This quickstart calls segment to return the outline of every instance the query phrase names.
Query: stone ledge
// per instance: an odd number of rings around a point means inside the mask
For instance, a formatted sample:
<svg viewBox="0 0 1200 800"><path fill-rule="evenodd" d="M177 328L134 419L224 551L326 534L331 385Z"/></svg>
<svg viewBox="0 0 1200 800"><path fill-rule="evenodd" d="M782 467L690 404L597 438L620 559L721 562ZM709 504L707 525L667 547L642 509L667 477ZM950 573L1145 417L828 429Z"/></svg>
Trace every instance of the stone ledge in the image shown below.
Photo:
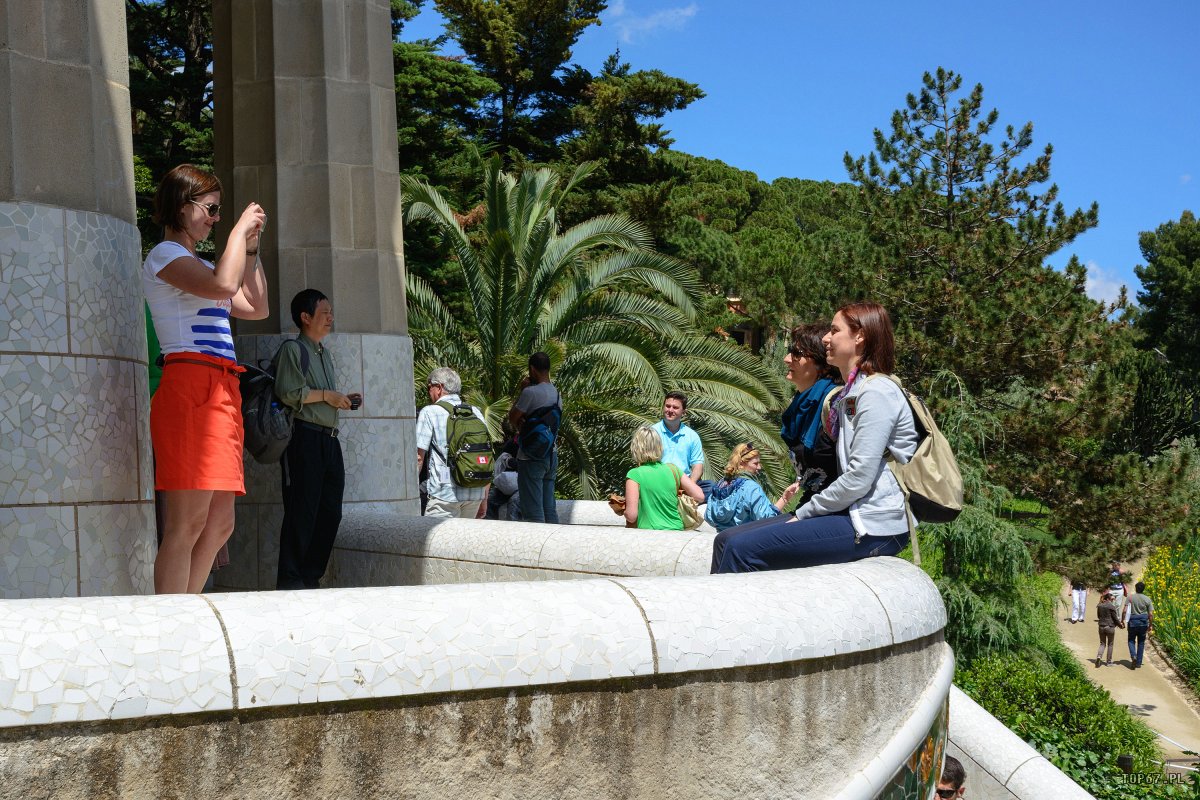
<svg viewBox="0 0 1200 800"><path fill-rule="evenodd" d="M818 660L836 655L881 650L940 634L946 616L935 586L920 570L897 558L865 563L746 575L525 582L213 595L5 601L0 619L0 727L145 717L242 708L375 699L442 692L530 686ZM835 608L828 593L814 594L813 585L837 587Z"/></svg>

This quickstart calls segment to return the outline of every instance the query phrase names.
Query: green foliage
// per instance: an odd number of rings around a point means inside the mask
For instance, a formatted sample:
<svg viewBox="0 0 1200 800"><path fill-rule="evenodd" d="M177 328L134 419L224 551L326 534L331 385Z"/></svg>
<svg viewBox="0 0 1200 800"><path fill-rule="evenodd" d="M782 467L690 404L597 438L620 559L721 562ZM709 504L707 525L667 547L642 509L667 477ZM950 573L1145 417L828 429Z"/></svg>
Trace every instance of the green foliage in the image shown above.
<svg viewBox="0 0 1200 800"><path fill-rule="evenodd" d="M1137 351L1127 355L1113 367L1115 381L1133 388L1131 401L1123 417L1115 427L1109 443L1110 449L1117 453L1132 452L1149 459L1185 437L1200 435L1200 383L1189 379L1163 357L1153 352Z"/></svg>
<svg viewBox="0 0 1200 800"><path fill-rule="evenodd" d="M1174 662L1189 679L1196 691L1200 691L1200 537L1194 528L1183 544L1157 548L1148 561L1145 574L1146 593L1155 603L1153 636L1168 652Z"/></svg>
<svg viewBox="0 0 1200 800"><path fill-rule="evenodd" d="M1051 146L1025 164L1020 163L1033 142L1031 122L1017 130L1009 125L998 143L993 141L998 111L983 112L983 86L960 97L961 77L940 67L935 74L925 73L922 90L893 115L890 133L875 131L875 152L856 159L847 154L844 161L851 180L858 184L857 203L884 258L866 291L892 309L903 345L898 351L904 375L920 380L938 369L950 369L974 392L1004 386L1017 376L1044 384L1094 363L1105 354L1108 309L1083 294L1086 271L1075 259L1060 273L1043 264L1046 258L1098 223L1098 207L1067 213L1058 201L1056 185L1038 193L1035 187L1050 178Z"/></svg>
<svg viewBox="0 0 1200 800"><path fill-rule="evenodd" d="M1153 231L1140 233L1139 242L1146 264L1134 268L1143 288L1136 297L1143 311L1137 318L1137 328L1146 335L1145 346L1163 353L1175 369L1180 371L1193 386L1200 378L1200 225L1192 211L1184 211L1179 220L1166 222Z"/></svg>
<svg viewBox="0 0 1200 800"><path fill-rule="evenodd" d="M1135 772L1159 774L1162 769L1154 762L1161 759L1153 732L1114 701L1109 694L1081 676L1050 669L1018 656L986 658L957 673L956 682L960 688L1097 798L1189 797L1194 788L1128 784L1115 762L1119 754L1132 754Z"/></svg>
<svg viewBox="0 0 1200 800"><path fill-rule="evenodd" d="M543 349L552 356L555 380L565 399L559 480L566 496L590 498L618 486L628 466L628 445L634 428L659 418L662 398L669 387L689 392L697 399L689 405L689 417L708 452L735 439L775 440L766 412L777 404L778 380L753 355L727 343L698 336L693 325L701 289L693 268L649 248L650 237L642 226L618 214L588 219L562 231L556 207L587 175L588 166L578 167L565 182L548 168L529 169L517 176L504 173L495 157L483 169L483 205L472 229L437 190L414 178L403 178L406 222L425 221L437 228L469 291L466 314L455 315L420 276L408 275L410 328L416 348L418 377L437 364L451 365L465 377L467 399L481 407L497 439L530 353ZM781 445L768 467L778 474L785 462Z"/></svg>
<svg viewBox="0 0 1200 800"><path fill-rule="evenodd" d="M571 131L571 111L591 79L578 68L565 68L575 43L586 28L599 23L599 14L608 6L604 0L434 0L438 10L447 20L447 32L457 41L479 73L500 88L487 99L487 137L504 151L511 150L537 158L553 155L557 139Z"/></svg>
<svg viewBox="0 0 1200 800"><path fill-rule="evenodd" d="M133 118L133 145L139 228L144 242L157 242L160 232L150 219L153 194L158 181L168 170L183 162L211 169L213 158L212 127L212 37L211 0L126 0L125 6L129 55L130 95Z"/></svg>

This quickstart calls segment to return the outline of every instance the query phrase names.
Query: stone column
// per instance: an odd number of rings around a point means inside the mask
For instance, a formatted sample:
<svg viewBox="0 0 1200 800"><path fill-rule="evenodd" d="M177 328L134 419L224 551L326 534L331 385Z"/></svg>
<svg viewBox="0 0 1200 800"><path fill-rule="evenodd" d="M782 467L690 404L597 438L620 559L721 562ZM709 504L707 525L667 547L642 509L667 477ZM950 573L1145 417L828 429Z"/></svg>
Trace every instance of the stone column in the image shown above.
<svg viewBox="0 0 1200 800"><path fill-rule="evenodd" d="M328 338L338 369L339 389L364 392L362 410L342 413L341 440L348 472L342 528L383 524L390 515L419 513L416 497L412 352L406 321L389 0L214 0L215 118L216 165L233 210L254 199L267 207L269 218L263 249L271 286L272 312L265 322L237 323L237 344L242 360L268 359L283 339L296 333L288 308L293 294L308 286L329 295L335 313L335 333ZM247 460L247 495L238 502L237 526L231 545L231 565L218 573L217 585L232 588L274 588L282 510L279 466L261 466Z"/></svg>
<svg viewBox="0 0 1200 800"><path fill-rule="evenodd" d="M154 533L145 336L140 270L140 242L135 222L125 17L122 0L3 0L0 9L0 283L0 598L129 594L151 592Z"/></svg>

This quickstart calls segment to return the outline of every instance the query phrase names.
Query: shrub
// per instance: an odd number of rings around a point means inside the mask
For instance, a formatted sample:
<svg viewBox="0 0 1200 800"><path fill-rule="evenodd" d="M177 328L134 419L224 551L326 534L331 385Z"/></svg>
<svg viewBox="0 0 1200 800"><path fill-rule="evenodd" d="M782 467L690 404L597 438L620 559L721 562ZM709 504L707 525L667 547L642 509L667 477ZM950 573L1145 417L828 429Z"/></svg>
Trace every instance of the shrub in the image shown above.
<svg viewBox="0 0 1200 800"><path fill-rule="evenodd" d="M1194 536L1189 545L1157 548L1148 560L1145 576L1146 593L1154 601L1153 635L1188 678L1195 689L1200 692L1200 542Z"/></svg>
<svg viewBox="0 0 1200 800"><path fill-rule="evenodd" d="M1200 785L1130 784L1115 764L1118 754L1132 754L1135 772L1158 775L1161 769L1155 762L1161 758L1153 732L1136 720L1105 691L1090 683L1082 674L1069 674L1041 667L1020 656L984 657L957 675L958 686L1085 789L1101 800L1124 800L1128 798L1175 798L1199 796Z"/></svg>

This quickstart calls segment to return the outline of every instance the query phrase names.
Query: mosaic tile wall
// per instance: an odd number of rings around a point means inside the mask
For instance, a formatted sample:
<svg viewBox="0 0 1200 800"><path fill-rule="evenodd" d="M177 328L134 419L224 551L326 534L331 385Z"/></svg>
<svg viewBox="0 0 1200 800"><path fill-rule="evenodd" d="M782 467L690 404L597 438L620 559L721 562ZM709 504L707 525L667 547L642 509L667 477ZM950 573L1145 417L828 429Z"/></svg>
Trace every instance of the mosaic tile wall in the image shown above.
<svg viewBox="0 0 1200 800"><path fill-rule="evenodd" d="M346 469L346 487L342 533L353 529L356 519L367 513L377 515L385 512L391 518L420 515L415 474L415 411L411 339L406 336L379 334L331 334L324 341L332 351L340 389L346 392L361 391L365 398L360 410L340 412L340 438ZM227 589L274 589L276 581L279 530L282 519L280 466L261 464L245 458L247 494L238 499L236 529L229 543L231 564L216 573L216 586ZM269 362L281 343L296 334L235 336L239 359L251 363Z"/></svg>
<svg viewBox="0 0 1200 800"><path fill-rule="evenodd" d="M0 385L5 401L0 408L0 571L0 598L43 597L148 592L152 585L153 514L152 507L152 461L149 441L145 335L140 282L140 240L135 226L105 215L23 202L0 202Z"/></svg>
<svg viewBox="0 0 1200 800"><path fill-rule="evenodd" d="M0 727L391 697L501 687L520 687L819 659L841 653L864 652L932 636L945 626L945 613L936 588L920 570L899 559L877 559L878 563L819 567L804 571L694 577L609 579L178 596L6 601L0 619ZM839 613L828 614L826 594L813 594L812 585L839 586ZM885 777L913 750L907 738ZM913 742L928 726L919 720Z"/></svg>

